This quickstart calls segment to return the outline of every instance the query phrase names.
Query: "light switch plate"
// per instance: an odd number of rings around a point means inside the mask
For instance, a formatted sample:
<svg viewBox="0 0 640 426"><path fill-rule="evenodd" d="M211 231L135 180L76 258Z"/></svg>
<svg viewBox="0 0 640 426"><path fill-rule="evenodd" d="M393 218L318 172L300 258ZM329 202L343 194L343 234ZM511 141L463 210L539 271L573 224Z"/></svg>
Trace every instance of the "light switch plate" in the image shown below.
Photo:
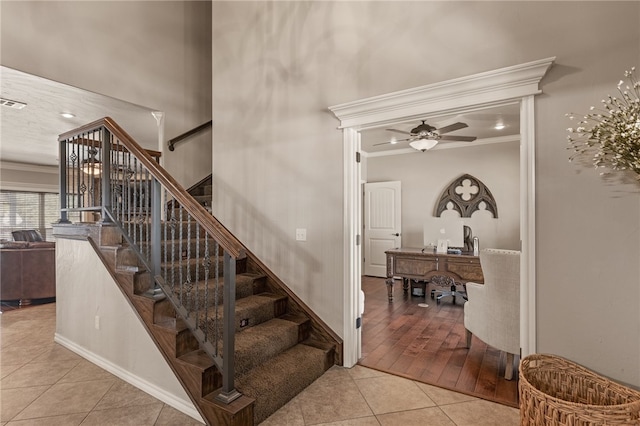
<svg viewBox="0 0 640 426"><path fill-rule="evenodd" d="M296 240L299 241L306 241L307 237L307 230L303 228L300 228L296 229Z"/></svg>

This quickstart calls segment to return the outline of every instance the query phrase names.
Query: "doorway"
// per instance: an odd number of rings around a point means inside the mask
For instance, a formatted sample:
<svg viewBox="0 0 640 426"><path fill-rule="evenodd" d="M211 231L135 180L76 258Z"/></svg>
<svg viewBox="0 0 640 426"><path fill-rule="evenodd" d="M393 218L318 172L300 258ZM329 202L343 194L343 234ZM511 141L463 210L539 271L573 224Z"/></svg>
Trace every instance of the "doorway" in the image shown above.
<svg viewBox="0 0 640 426"><path fill-rule="evenodd" d="M520 177L521 195L520 199L521 259L521 319L520 323L521 351L523 356L536 352L535 307L535 126L534 95L541 93L539 83L556 59L552 57L456 79L330 107L332 111L340 121L343 134L344 188L344 212L345 216L344 239L344 315L343 319L344 365L349 368L357 363L361 355L361 332L360 328L361 300L359 285L362 273L360 237L362 229L362 218L361 165L359 161L361 146L360 131L404 120L418 120L425 116L453 114L516 102L520 105L521 140L520 157Z"/></svg>
<svg viewBox="0 0 640 426"><path fill-rule="evenodd" d="M391 132L361 131L361 142L364 155L363 179L373 182L396 178L402 185L402 247L408 250L424 248L435 243L441 234L443 218L454 216L468 226L484 247L520 250L519 210L520 206L519 166L520 146L519 104L515 104L447 117L426 117L428 124L439 128L456 123L468 123L468 128L455 133L479 138L471 143L459 144L443 141L427 152L421 152L402 144L380 145ZM440 303L430 297L432 291L442 291L443 287L429 283L411 281L406 293L398 279L392 289L393 303L387 301L385 280L372 277L367 271L366 262L361 284L365 297L365 307L362 319L362 352L358 364L413 380L512 406L517 406L517 380L508 381L503 377L507 367L506 355L477 339L467 349L465 338L463 298L445 297ZM486 210L479 210L469 217L460 218L463 212L448 211L438 218L441 197L453 192L449 184L467 173L479 179L498 202L495 216ZM363 256L368 258L366 213L365 216ZM410 129L414 122L392 125L394 129ZM500 131L492 129L499 120L506 127ZM466 188L460 185L457 189L462 196ZM374 151L379 146L386 147L384 151ZM461 247L463 243L454 243L453 247ZM367 206L365 191L364 211ZM463 233L459 226L460 240Z"/></svg>
<svg viewBox="0 0 640 426"><path fill-rule="evenodd" d="M385 251L394 248L402 246L402 240L401 181L390 181L386 182L364 183L364 231L363 235L364 245L364 257L363 262L365 275L380 277L386 277L386 258Z"/></svg>

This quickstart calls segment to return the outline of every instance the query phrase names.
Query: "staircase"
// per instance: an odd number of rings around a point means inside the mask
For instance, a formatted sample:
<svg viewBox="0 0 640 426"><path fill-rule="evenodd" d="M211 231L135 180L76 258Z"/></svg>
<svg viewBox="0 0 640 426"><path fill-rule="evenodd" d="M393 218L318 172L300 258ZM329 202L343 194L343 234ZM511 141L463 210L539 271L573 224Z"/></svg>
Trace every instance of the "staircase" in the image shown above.
<svg viewBox="0 0 640 426"><path fill-rule="evenodd" d="M342 341L254 255L237 241L210 215L202 216L211 202L211 176L191 188L192 198L169 178L160 176L157 181L166 180L163 193L154 192L154 179L136 177L145 175L135 168L144 162L151 175L161 174L133 140L108 118L87 126L76 133L61 135L61 142L66 143L64 154L79 164L70 153L95 138L87 137L87 128L116 136L110 151L102 155L110 157L111 162L102 178L110 176L110 186L102 185L100 193L101 205L94 207L113 220L102 225L98 234L90 242L139 317L207 424L234 425L259 424L320 376L334 364L341 364ZM68 194L64 194L62 220L66 211L91 209L85 204L68 206ZM86 187L83 175L72 176L73 187ZM159 198L165 200L163 215L152 214ZM68 167L65 178L69 182ZM136 160L129 158L132 151ZM105 149L101 141L98 148Z"/></svg>

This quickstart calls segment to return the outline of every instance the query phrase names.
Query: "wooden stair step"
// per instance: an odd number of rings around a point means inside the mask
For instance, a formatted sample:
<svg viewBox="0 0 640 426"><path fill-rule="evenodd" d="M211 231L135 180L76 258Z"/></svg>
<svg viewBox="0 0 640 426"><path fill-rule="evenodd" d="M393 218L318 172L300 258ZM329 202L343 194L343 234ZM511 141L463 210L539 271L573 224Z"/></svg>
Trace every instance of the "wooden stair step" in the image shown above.
<svg viewBox="0 0 640 426"><path fill-rule="evenodd" d="M195 306L196 300L201 310L205 307L212 307L216 305L215 290L216 282L212 279L207 280L201 280L193 283L191 287L183 286L182 291L183 304L184 303L192 308ZM236 275L236 301L254 294L264 292L266 276L257 274L243 273ZM218 283L218 293L217 304L222 305L224 301L224 280L220 279ZM177 285L174 289L174 293L176 297L180 297L181 288Z"/></svg>
<svg viewBox="0 0 640 426"><path fill-rule="evenodd" d="M283 315L286 311L287 303L287 297L268 293L262 293L257 295L253 295L236 300L235 307L235 326L236 334L247 328L252 327ZM209 339L213 342L215 338L216 329L214 324L214 320L210 318L205 318L205 314L201 312L200 319L201 323L208 322L209 324L206 328L209 333ZM223 306L219 306L218 313L217 334L222 337L223 317ZM216 313L209 308L209 316L213 317Z"/></svg>
<svg viewBox="0 0 640 426"><path fill-rule="evenodd" d="M290 321L275 318L268 321L246 329L236 334L235 347L235 363L236 375L241 375L261 364L298 343L299 333L298 329L300 325Z"/></svg>
<svg viewBox="0 0 640 426"><path fill-rule="evenodd" d="M298 327L299 334L298 338L298 342L302 342L306 340L310 337L311 329L311 323L310 319L306 316L288 313L279 317L280 319L295 323Z"/></svg>
<svg viewBox="0 0 640 426"><path fill-rule="evenodd" d="M161 343L169 355L176 357L180 357L186 354L199 349L199 344L197 340L182 320L174 318L166 318L153 324L152 328L157 338Z"/></svg>
<svg viewBox="0 0 640 426"><path fill-rule="evenodd" d="M298 344L286 351L258 366L236 379L236 387L240 392L249 397L255 399L254 412L254 424L259 424L308 386L325 372L326 359L331 355L325 351L308 345Z"/></svg>
<svg viewBox="0 0 640 426"><path fill-rule="evenodd" d="M177 358L177 363L183 367L183 375L182 379L199 397L203 397L214 392L222 386L222 378L220 373L215 364L204 350L198 349L187 353Z"/></svg>

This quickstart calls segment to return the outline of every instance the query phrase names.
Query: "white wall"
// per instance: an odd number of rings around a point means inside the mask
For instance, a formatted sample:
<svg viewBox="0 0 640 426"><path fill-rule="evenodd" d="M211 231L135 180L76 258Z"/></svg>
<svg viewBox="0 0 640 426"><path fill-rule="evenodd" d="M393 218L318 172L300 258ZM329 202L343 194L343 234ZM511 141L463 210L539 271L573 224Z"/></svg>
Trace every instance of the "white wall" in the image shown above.
<svg viewBox="0 0 640 426"><path fill-rule="evenodd" d="M58 238L56 242L56 341L106 370L192 417L202 419L169 366L158 350L127 300L88 242ZM96 328L96 317L100 323Z"/></svg>
<svg viewBox="0 0 640 426"><path fill-rule="evenodd" d="M14 69L161 111L165 113L165 140L170 139L211 119L211 3L206 1L128 1L124 2L102 1L81 2L73 1L42 1L4 2L0 2L0 64ZM197 137L177 146L175 152L163 151L164 165L183 186L188 187L211 173L211 132L207 131Z"/></svg>
<svg viewBox="0 0 640 426"><path fill-rule="evenodd" d="M592 170L569 163L566 141L567 112L584 112L614 89L625 70L640 63L640 2L258 2L213 2L214 115L216 119L214 134L215 210L219 217L339 334L343 329L343 204L342 136L328 106L554 56L557 61L542 82L543 94L536 97L536 212L537 336L538 350L563 355L612 378L640 387L640 185L604 181ZM300 243L294 241L296 227L308 228L308 242Z"/></svg>
<svg viewBox="0 0 640 426"><path fill-rule="evenodd" d="M453 149L435 149L424 153L416 151L415 153L378 157L368 157L367 162L367 182L378 182L400 180L402 187L402 246L407 247L423 247L423 226L428 223L437 228L440 218L435 217L435 208L443 192L453 180L464 174L470 174L485 184L496 200L498 211L498 217L494 218L488 213L479 211L470 218L463 219L464 224L470 226L474 235L479 238L481 247L488 247L510 249L520 249L519 216L519 142L512 142ZM450 216L446 211L442 216ZM459 217L457 213L451 216Z"/></svg>

